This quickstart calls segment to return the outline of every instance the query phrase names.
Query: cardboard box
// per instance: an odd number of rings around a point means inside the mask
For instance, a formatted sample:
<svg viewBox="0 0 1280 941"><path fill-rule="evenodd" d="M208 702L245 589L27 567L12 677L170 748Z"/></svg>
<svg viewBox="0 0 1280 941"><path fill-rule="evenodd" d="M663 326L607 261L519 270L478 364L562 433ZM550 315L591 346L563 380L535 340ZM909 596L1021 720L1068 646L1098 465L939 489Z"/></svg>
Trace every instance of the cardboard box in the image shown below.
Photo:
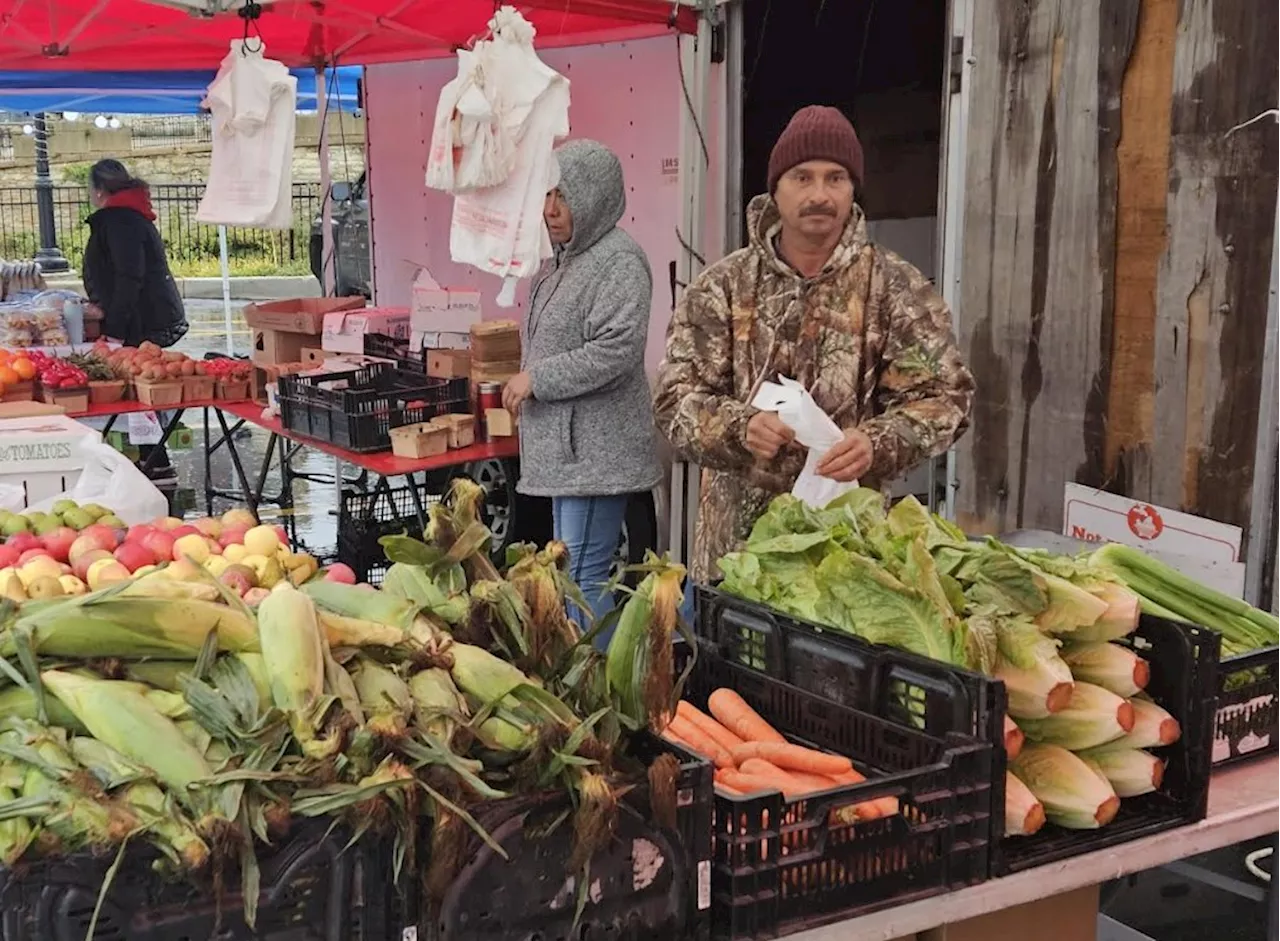
<svg viewBox="0 0 1280 941"><path fill-rule="evenodd" d="M321 339L322 350L339 353L364 354L364 335L377 334L408 341L410 337L409 312L408 308L369 308L362 311L329 313L324 319L324 328Z"/></svg>
<svg viewBox="0 0 1280 941"><path fill-rule="evenodd" d="M283 331L267 328L253 328L251 360L256 364L263 366L290 363L301 361L304 350L314 343L316 337L307 334Z"/></svg>
<svg viewBox="0 0 1280 941"><path fill-rule="evenodd" d="M66 411L62 406L33 400L0 403L0 419L21 418L56 415L64 415Z"/></svg>
<svg viewBox="0 0 1280 941"><path fill-rule="evenodd" d="M301 349L300 363L313 367L324 364L326 360L339 355L334 353L317 348L310 347Z"/></svg>
<svg viewBox="0 0 1280 941"><path fill-rule="evenodd" d="M511 414L504 408L491 408L485 410L485 428L487 436L491 438L512 437L515 433L514 424Z"/></svg>
<svg viewBox="0 0 1280 941"><path fill-rule="evenodd" d="M416 329L411 330L410 344L413 349L437 349L470 350L470 332L424 331Z"/></svg>
<svg viewBox="0 0 1280 941"><path fill-rule="evenodd" d="M436 350L427 351L426 368L428 377L443 379L469 378L471 369L471 361L469 352L457 350Z"/></svg>
<svg viewBox="0 0 1280 941"><path fill-rule="evenodd" d="M1055 941L1097 941L1099 885L1093 885L1062 894L995 911L956 923L927 930L918 935L919 941L1026 941L1043 938ZM1051 925L1053 930L1046 932L1045 927Z"/></svg>
<svg viewBox="0 0 1280 941"><path fill-rule="evenodd" d="M449 449L459 449L469 447L475 443L475 420L473 415L465 414L450 414L438 417L431 422L435 425L446 428L449 432Z"/></svg>
<svg viewBox="0 0 1280 941"><path fill-rule="evenodd" d="M390 434L393 455L411 459L422 459L436 456L446 453L449 448L450 429L431 423L420 423L391 429Z"/></svg>
<svg viewBox="0 0 1280 941"><path fill-rule="evenodd" d="M284 300L246 306L242 314L249 328L310 335L322 334L326 314L365 308L366 303L362 297L349 298L309 298Z"/></svg>
<svg viewBox="0 0 1280 941"><path fill-rule="evenodd" d="M519 362L521 358L521 339L519 325L513 321L506 320L486 322L471 327L471 348L474 360L478 362Z"/></svg>
<svg viewBox="0 0 1280 941"><path fill-rule="evenodd" d="M411 303L410 314L412 329L416 331L442 331L467 332L472 325L479 322L481 318L480 291L469 288L452 288L440 286L424 268L416 277L411 290Z"/></svg>
<svg viewBox="0 0 1280 941"><path fill-rule="evenodd" d="M29 410L56 408L38 403L12 403L7 408L28 410L27 416L0 418L0 483L21 488L25 496L25 507L57 496L71 489L78 480L86 459L84 449L87 444L102 440L100 433L62 414L47 413L33 416Z"/></svg>

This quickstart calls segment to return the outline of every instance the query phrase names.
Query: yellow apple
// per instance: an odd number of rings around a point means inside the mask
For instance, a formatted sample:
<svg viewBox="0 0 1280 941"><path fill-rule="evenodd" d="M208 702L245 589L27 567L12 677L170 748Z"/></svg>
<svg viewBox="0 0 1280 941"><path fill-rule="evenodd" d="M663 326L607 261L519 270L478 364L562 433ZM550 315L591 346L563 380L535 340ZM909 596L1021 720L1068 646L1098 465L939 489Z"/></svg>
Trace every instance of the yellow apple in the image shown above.
<svg viewBox="0 0 1280 941"><path fill-rule="evenodd" d="M280 547L279 536L273 527L261 525L248 530L245 534L243 544L249 553L253 555L268 557L273 555Z"/></svg>
<svg viewBox="0 0 1280 941"><path fill-rule="evenodd" d="M69 596L84 595L88 590L86 584L74 575L63 575L58 579L64 593Z"/></svg>
<svg viewBox="0 0 1280 941"><path fill-rule="evenodd" d="M231 564L243 563L246 558L250 555L249 551L243 545L237 544L232 544L224 547L221 557Z"/></svg>

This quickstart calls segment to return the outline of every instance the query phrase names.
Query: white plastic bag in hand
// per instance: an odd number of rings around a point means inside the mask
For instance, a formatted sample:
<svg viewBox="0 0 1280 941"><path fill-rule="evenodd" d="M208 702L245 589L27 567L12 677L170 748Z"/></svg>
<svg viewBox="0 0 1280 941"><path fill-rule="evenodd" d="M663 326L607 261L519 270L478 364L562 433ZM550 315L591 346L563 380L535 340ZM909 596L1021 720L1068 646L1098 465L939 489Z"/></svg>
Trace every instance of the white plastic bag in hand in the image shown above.
<svg viewBox="0 0 1280 941"><path fill-rule="evenodd" d="M826 454L843 439L844 434L831 418L817 406L809 392L799 383L789 378L779 377L779 383L763 383L752 402L753 407L762 411L773 412L795 433L797 443L809 449L806 463L792 490L793 495L813 508L822 508L836 498L858 486L857 482L842 483L816 474L816 468Z"/></svg>

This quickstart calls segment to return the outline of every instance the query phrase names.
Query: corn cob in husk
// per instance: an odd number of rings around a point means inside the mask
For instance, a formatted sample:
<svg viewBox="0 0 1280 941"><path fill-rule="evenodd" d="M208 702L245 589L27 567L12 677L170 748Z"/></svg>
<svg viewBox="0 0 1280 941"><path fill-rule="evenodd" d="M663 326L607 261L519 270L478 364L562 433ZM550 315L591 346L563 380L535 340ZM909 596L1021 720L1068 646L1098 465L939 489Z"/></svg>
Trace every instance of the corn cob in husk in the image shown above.
<svg viewBox="0 0 1280 941"><path fill-rule="evenodd" d="M648 725L655 734L660 734L670 721L678 695L673 678L672 647L683 596L684 568L676 564L658 561L651 554L646 566L648 573L623 606L607 652L606 673L615 708L619 715L636 727Z"/></svg>
<svg viewBox="0 0 1280 941"><path fill-rule="evenodd" d="M94 737L150 771L173 792L178 799L191 807L197 803L191 790L193 785L209 777L212 771L204 757L176 726L130 684L106 680L93 680L60 671L46 671L40 676L47 689L73 712Z"/></svg>
<svg viewBox="0 0 1280 941"><path fill-rule="evenodd" d="M231 651L258 651L258 632L250 615L222 604L195 600L176 600L121 596L113 587L94 594L62 601L26 616L21 615L9 633L0 639L0 656L10 656L17 650L12 632L29 632L33 648L38 654L74 658L143 658L196 659L211 631L216 634L219 649Z"/></svg>

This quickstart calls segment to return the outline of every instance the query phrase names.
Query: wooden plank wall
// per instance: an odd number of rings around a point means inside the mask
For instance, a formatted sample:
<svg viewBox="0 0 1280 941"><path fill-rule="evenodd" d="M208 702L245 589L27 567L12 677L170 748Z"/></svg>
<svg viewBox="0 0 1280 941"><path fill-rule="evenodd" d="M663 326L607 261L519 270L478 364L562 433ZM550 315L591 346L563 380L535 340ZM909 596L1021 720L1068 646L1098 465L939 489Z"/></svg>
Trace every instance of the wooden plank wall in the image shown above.
<svg viewBox="0 0 1280 941"><path fill-rule="evenodd" d="M1277 132L1272 119L1231 130L1277 104L1277 4L1244 0L992 0L980 4L969 54L973 59L959 321L962 342L979 383L971 430L958 446L956 507L960 524L976 532L1060 527L1063 485L1073 480L1247 527L1258 417L1261 378L1277 188Z"/></svg>

